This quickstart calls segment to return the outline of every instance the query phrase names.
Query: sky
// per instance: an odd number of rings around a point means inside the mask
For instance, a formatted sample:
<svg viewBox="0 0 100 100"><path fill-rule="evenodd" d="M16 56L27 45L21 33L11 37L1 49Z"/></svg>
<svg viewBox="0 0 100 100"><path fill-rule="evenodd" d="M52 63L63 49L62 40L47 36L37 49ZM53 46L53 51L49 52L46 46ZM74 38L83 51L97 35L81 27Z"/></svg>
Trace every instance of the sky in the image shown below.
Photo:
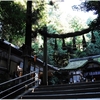
<svg viewBox="0 0 100 100"><path fill-rule="evenodd" d="M66 14L69 14L73 16L77 16L84 20L85 22L89 17L94 18L96 18L96 14L95 16L91 10L91 12L77 11L73 11L72 6L75 5L82 4L80 3L84 0L64 0L64 2L60 3L60 9L63 10L61 11L65 13L63 13L64 15L62 16L66 16Z"/></svg>
<svg viewBox="0 0 100 100"><path fill-rule="evenodd" d="M63 13L62 16L65 17L66 17L67 14L69 14L73 16L77 16L81 18L85 21L90 17L95 18L96 18L96 15L93 15L93 12L86 12L88 13L81 11L73 11L72 8L73 5L77 5L81 3L81 2L85 0L64 0L64 2L59 2L60 4L60 11L61 9ZM24 4L24 0L14 0L17 1L23 2L21 3ZM60 1L58 0L51 0L54 1ZM33 1L34 1L35 0L33 0ZM48 1L49 0L47 0L47 1Z"/></svg>
<svg viewBox="0 0 100 100"><path fill-rule="evenodd" d="M61 10L61 12L63 12L61 16L62 16L62 21L66 21L64 19L66 19L66 15L69 15L74 17L75 16L81 18L83 22L86 22L88 18L93 18L93 19L96 18L96 15L93 15L93 12L73 11L72 7L73 5L78 5L81 4L82 1L84 1L84 0L64 0L64 2L59 2L60 5L60 10ZM25 3L24 0L15 0L15 1L20 1L23 4ZM52 0L52 1L59 1L59 0ZM46 0L49 1L49 0ZM33 0L34 1L34 0ZM61 0L60 0L61 1Z"/></svg>

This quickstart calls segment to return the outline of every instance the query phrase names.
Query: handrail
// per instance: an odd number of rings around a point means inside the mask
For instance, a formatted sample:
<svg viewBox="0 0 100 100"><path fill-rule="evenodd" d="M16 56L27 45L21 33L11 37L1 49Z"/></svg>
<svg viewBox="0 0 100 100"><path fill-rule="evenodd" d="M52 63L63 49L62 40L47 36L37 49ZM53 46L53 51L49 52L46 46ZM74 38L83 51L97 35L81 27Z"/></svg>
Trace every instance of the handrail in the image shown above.
<svg viewBox="0 0 100 100"><path fill-rule="evenodd" d="M32 72L31 72L22 76L9 80L0 84L0 86L13 81L20 79L24 77L35 73L35 72L39 72L38 71L34 71Z"/></svg>
<svg viewBox="0 0 100 100"><path fill-rule="evenodd" d="M28 80L20 83L7 89L3 91L0 92L0 94L1 94L7 91L12 89L17 86L21 85L26 82L27 82L32 79L34 78L32 78Z"/></svg>
<svg viewBox="0 0 100 100"><path fill-rule="evenodd" d="M20 90L25 88L27 86L24 86L12 92L1 98L2 99L3 99L15 93ZM36 81L32 82L30 83L32 84ZM28 84L27 83L27 85L28 85Z"/></svg>
<svg viewBox="0 0 100 100"><path fill-rule="evenodd" d="M35 85L35 82L38 82L38 85L39 85L39 80L38 77L33 77L31 76L32 74L38 73L38 71L34 71L24 75L10 80L12 80L7 81L0 84L0 87L5 85L5 84L8 84L8 83L14 82L13 84L15 85L8 87L7 89L4 90L1 90L0 94L1 98L5 99L4 98L7 98L8 97L9 98L9 96L11 96L13 94L20 91L21 89L23 92L30 87L30 86L33 87ZM21 80L21 83L16 84L15 82L18 82L19 80ZM7 93L8 91L10 91L10 93ZM15 88L19 88L15 90ZM37 78L37 80L34 79ZM30 77L28 77L29 75ZM23 78L25 79L23 80ZM29 78L27 79L27 78ZM26 78L27 77L27 78ZM34 85L33 85L34 84ZM13 89L14 89L14 90ZM24 90L23 90L24 89ZM4 95L5 94L5 95Z"/></svg>

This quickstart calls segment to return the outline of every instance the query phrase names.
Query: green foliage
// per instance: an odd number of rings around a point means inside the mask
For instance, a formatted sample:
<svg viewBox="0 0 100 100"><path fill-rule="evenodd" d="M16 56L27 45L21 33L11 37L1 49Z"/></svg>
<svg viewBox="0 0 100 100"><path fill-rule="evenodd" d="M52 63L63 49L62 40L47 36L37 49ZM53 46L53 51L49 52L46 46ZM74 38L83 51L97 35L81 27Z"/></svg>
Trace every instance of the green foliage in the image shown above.
<svg viewBox="0 0 100 100"><path fill-rule="evenodd" d="M70 53L70 58L77 58L87 56L86 53L81 49L83 49L82 44L83 46L82 41L83 40L82 36L76 36L75 38L76 50L72 50L72 48L69 49L73 51ZM74 32L77 31L82 30L82 29L87 27L88 26L84 23L83 23L81 19L76 17L73 17L69 22L70 27L72 28ZM70 42L71 48L73 44L73 43L74 42Z"/></svg>
<svg viewBox="0 0 100 100"><path fill-rule="evenodd" d="M15 1L9 1L3 2L5 1L0 1L0 23L1 21L3 26L2 29L2 38L3 38L9 41L9 40L13 40L9 42L11 42L16 45L20 46L24 43L25 39L25 35L26 19L26 9L22 4L14 2ZM34 1L32 5L33 5L32 8L32 29L35 34L37 34L37 31L45 25L46 21L46 9L45 5L46 5L44 1L40 0L35 0L37 1Z"/></svg>
<svg viewBox="0 0 100 100"><path fill-rule="evenodd" d="M48 15L47 13L48 17L48 21L47 26L48 33L53 33L58 34L66 32L64 30L64 24L62 24L61 19L61 15L62 13L59 8L59 5L55 3L54 5L48 5L48 9L47 7L48 11Z"/></svg>
<svg viewBox="0 0 100 100"><path fill-rule="evenodd" d="M100 31L94 31L95 39L96 37L96 42L94 43L89 43L88 47L87 47L86 51L88 55L95 55L100 54Z"/></svg>
<svg viewBox="0 0 100 100"><path fill-rule="evenodd" d="M52 77L49 78L49 84L53 85L60 84L65 84L69 82L68 78L69 80L68 76L68 72L64 71L66 72L57 71L55 72L54 72Z"/></svg>
<svg viewBox="0 0 100 100"><path fill-rule="evenodd" d="M88 26L90 25L93 20L94 19L90 17L86 20L88 21L86 22Z"/></svg>
<svg viewBox="0 0 100 100"><path fill-rule="evenodd" d="M37 31L42 28L47 24L47 15L46 4L45 0L35 0L37 1L33 1L33 3L32 10L33 8L32 17L32 29L33 31Z"/></svg>
<svg viewBox="0 0 100 100"><path fill-rule="evenodd" d="M59 83L59 79L55 76L51 76L53 77L50 77L48 82L50 86L51 85L55 85Z"/></svg>
<svg viewBox="0 0 100 100"><path fill-rule="evenodd" d="M95 12L93 13L98 15L96 19L95 19L91 21L90 19L90 23L88 20L89 24L88 25L92 28L93 32L94 33L96 42L94 43L89 43L89 44L86 50L88 56L89 55L93 55L100 54L100 44L99 46L100 42L100 9L99 4L100 6L100 1L89 1L82 3L80 6L81 9L85 11L93 11Z"/></svg>
<svg viewBox="0 0 100 100"><path fill-rule="evenodd" d="M0 18L0 22L1 22L3 26L2 29L2 34L3 32L2 37L8 40L11 38L14 39L12 38L16 35L24 35L25 33L25 10L23 6L12 1L8 1L4 2L6 1L1 1L0 4L0 16L1 14Z"/></svg>
<svg viewBox="0 0 100 100"><path fill-rule="evenodd" d="M36 44L35 42L32 46L32 47L34 50L34 54L38 54L39 52L39 48L38 41Z"/></svg>
<svg viewBox="0 0 100 100"><path fill-rule="evenodd" d="M58 47L56 51L54 48L55 45L53 40L52 47L53 45L52 50L52 61L54 61L54 65L59 67L66 66L68 62L66 61L68 61L67 54L67 47L66 50L62 50L62 40L61 39L57 39L57 43Z"/></svg>
<svg viewBox="0 0 100 100"><path fill-rule="evenodd" d="M47 33L45 32L56 34L64 33L68 31L64 29L68 29L71 31L78 31L86 27L87 27L79 18L75 17L70 18L70 20L66 19L66 23L67 21L69 25L69 27L62 24L61 19L61 13L58 5L50 5L47 7L45 0L34 0L32 4L32 25L33 37L35 33L36 35L36 37L40 29L43 30L43 34ZM24 44L25 38L25 32L26 18L25 20L26 14L26 9L20 4L18 4L12 1L7 2L9 1L3 2L4 1L0 2L0 20L3 24L3 37L8 40L11 38L13 39L12 42L14 44L20 46L23 44ZM96 42L97 44L89 44L86 50L88 51L83 51L79 49L78 48L81 45L82 39L81 37L77 37L76 40L77 44L77 50L73 52L72 43L73 45L72 40L71 38L69 43L67 40L68 39L65 39L66 43L66 50L62 50L62 39L57 39L58 50L54 50L55 43L54 45L54 39L48 39L48 63L53 65L55 66L62 67L67 65L69 57L70 58L74 58L86 56L87 54L90 55L89 53L93 54L97 51L96 55L97 54L99 53L99 49L98 44L100 44L99 38L97 37L95 37L99 39ZM40 45L39 39L35 40L35 38L32 42L32 49L34 49L33 55L34 54L36 54L39 58L43 60L43 46L42 49ZM45 26L47 26L47 30L44 31ZM90 51L92 47L94 51ZM96 46L98 49L94 49ZM99 36L99 33L98 35L95 36ZM98 9L97 12L99 11Z"/></svg>
<svg viewBox="0 0 100 100"><path fill-rule="evenodd" d="M82 55L84 55L84 54L88 56L89 55L93 55L100 54L100 44L99 46L100 42L100 34L99 36L100 32L100 9L99 4L100 6L100 1L86 1L84 2L83 2L79 5L75 6L74 4L73 8L76 9L81 9L83 11L88 11L86 12L91 11L93 11L95 15L96 13L97 17L97 18L93 20L94 19L89 18L87 21L88 26L91 27L92 30L95 36L96 43L95 41L95 43L91 43L90 39L91 40L91 34L90 36L91 32L88 34L86 35L88 36L90 40L89 40L87 44L88 44L87 49L86 47L85 51L82 52Z"/></svg>
<svg viewBox="0 0 100 100"><path fill-rule="evenodd" d="M99 8L100 4L100 1L87 1L83 2L80 6L81 10L86 11L94 11L95 14L99 14L100 12L100 6Z"/></svg>
<svg viewBox="0 0 100 100"><path fill-rule="evenodd" d="M35 1L35 7L33 7L33 17L32 24L33 22L32 30L36 32L36 30L42 29L44 35L46 32L55 34L58 33L58 34L62 32L64 32L63 27L64 26L60 23L59 19L60 21L60 16L61 12L57 11L60 9L53 7L55 6L49 6L50 8L48 13L50 14L48 14L46 15L45 9L43 5L45 4L42 2L37 1L36 3ZM77 51L73 51L72 44L72 42L70 42L70 46L66 46L66 50L62 50L62 41L59 39L57 39L57 43L58 47L57 51L54 50L54 45L55 47L54 40L55 39L48 39L48 63L53 64L55 66L62 67L67 65L69 57L70 58L74 58L86 56L86 53L81 51L80 49L77 49ZM69 23L70 24L70 28L74 30L71 31L78 31L88 26L86 26L86 25L82 23L81 19L75 17L71 19ZM40 49L39 42L36 42L36 44L34 43L32 47L36 51L35 54L37 54L40 59L43 59L43 49ZM78 37L77 37L76 40L77 44L77 48L80 44L81 46L82 38ZM45 25L47 26L47 30L44 30ZM42 8L43 6L43 8L40 9L40 4ZM47 18L47 15L48 15L49 18ZM66 44L68 44L67 41ZM56 56L55 54L56 52Z"/></svg>
<svg viewBox="0 0 100 100"><path fill-rule="evenodd" d="M69 26L70 24L71 28L73 28L74 31L77 31L81 30L87 26L82 22L80 18L75 17L73 18L69 21Z"/></svg>

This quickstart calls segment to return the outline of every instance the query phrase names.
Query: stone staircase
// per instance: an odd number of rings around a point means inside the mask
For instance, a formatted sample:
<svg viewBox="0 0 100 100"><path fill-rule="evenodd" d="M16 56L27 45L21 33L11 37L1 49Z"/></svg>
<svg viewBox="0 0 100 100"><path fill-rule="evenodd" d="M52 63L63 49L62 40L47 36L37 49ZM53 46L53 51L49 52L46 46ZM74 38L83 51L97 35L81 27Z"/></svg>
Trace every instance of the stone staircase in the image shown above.
<svg viewBox="0 0 100 100"><path fill-rule="evenodd" d="M88 82L78 83L70 84L56 85L50 86L52 85L48 86L40 86L34 89L34 87L32 90L20 97L22 99L78 99L93 98L100 98L100 82L98 81L96 82Z"/></svg>

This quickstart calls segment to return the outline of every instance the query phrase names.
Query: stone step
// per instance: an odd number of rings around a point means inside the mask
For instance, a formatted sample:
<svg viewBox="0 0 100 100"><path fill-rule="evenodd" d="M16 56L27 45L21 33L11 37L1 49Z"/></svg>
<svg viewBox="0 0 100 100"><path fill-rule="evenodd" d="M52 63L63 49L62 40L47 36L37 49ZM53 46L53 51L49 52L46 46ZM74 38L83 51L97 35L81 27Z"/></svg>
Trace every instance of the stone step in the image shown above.
<svg viewBox="0 0 100 100"><path fill-rule="evenodd" d="M90 85L84 84L74 85L70 85L72 84L61 86L63 85L60 86L59 84L59 87L55 86L51 87L45 86L47 87L40 87L42 88L39 87L34 90L35 91L45 91L49 90L47 91L56 90L66 90L67 88L67 90L72 88L73 89L84 88L88 88L95 87L93 88L98 87L100 87L100 83L94 83L92 84L88 84Z"/></svg>
<svg viewBox="0 0 100 100"><path fill-rule="evenodd" d="M22 95L22 99L80 99L84 98L82 99L87 98L100 98L100 82L90 82L88 83L83 83L67 84L63 85L47 86L41 86L35 89L34 89L30 92L29 92L23 96Z"/></svg>
<svg viewBox="0 0 100 100"><path fill-rule="evenodd" d="M50 91L37 91L28 93L28 95L42 95L46 94L44 95L53 94L58 94L67 93L65 94L74 93L79 93L92 92L100 92L100 87L98 88L83 88L79 89L81 88L77 89L70 89L62 90L58 90L52 91L54 90Z"/></svg>
<svg viewBox="0 0 100 100"><path fill-rule="evenodd" d="M58 94L60 95L56 94L52 94L44 95L46 94L42 95L25 95L22 97L20 98L25 99L80 99L93 98L100 98L100 92L88 92L84 93L77 93L63 94Z"/></svg>
<svg viewBox="0 0 100 100"><path fill-rule="evenodd" d="M55 87L64 86L68 86L71 85L71 86L75 85L73 86L78 85L83 85L87 84L85 85L94 84L100 84L100 81L97 81L93 82L82 82L70 84L66 83L68 84L63 84L51 85L46 86L48 85L41 85L37 88L41 88L46 87L44 88L49 87L47 88L51 87Z"/></svg>

